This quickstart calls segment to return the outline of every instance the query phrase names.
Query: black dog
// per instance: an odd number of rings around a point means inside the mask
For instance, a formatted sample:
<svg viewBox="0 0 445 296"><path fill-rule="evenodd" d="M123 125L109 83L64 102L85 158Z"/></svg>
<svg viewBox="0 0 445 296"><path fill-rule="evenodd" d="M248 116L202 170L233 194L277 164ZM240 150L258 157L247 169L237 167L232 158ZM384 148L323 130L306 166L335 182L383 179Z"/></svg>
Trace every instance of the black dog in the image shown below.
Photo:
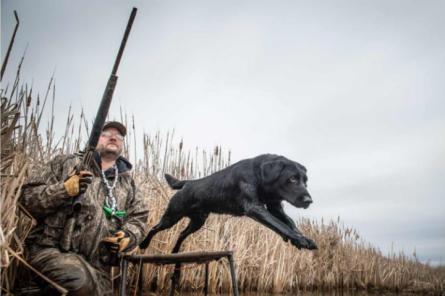
<svg viewBox="0 0 445 296"><path fill-rule="evenodd" d="M302 235L291 218L284 213L282 202L284 200L299 208L308 208L312 200L306 188L307 179L305 167L282 156L267 154L240 161L224 169L202 179L181 181L167 174L164 176L172 189L181 189L171 199L165 213L158 224L151 229L144 241L140 244L140 248L145 249L155 234L171 227L184 217L189 217L190 221L187 227L181 233L173 249L173 253L177 253L186 237L200 229L204 224L210 213L229 214L237 216L248 216L279 234L286 241L290 241L296 248L318 249L314 241Z"/></svg>

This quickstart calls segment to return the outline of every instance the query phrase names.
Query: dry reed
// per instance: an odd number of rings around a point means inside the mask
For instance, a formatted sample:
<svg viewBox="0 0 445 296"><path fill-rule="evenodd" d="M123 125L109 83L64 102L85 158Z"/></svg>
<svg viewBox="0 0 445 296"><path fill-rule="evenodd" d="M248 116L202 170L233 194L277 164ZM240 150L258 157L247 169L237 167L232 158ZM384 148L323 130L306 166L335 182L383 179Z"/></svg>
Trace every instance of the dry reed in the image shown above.
<svg viewBox="0 0 445 296"><path fill-rule="evenodd" d="M252 291L278 293L312 290L370 290L426 292L439 294L444 291L445 269L431 267L401 253L385 256L376 248L362 241L354 229L342 226L340 221L319 222L302 219L297 222L305 235L314 238L319 247L318 251L299 251L271 231L247 218L238 218L222 215L212 215L201 231L188 238L183 246L183 251L200 250L234 250L240 290L247 292ZM82 147L82 136L88 132L88 123L82 110L76 125L75 117L70 107L66 121L64 137L56 141L54 127L54 109L55 87L51 78L43 103L25 86L20 87L20 66L12 89L1 89L1 215L0 242L2 290L7 293L12 291L19 259L23 259L23 241L32 226L33 219L17 202L21 186L28 172L37 168L58 153L74 153ZM207 175L230 164L230 152L224 153L219 146L211 154L201 150L185 151L182 139L178 144L172 131L162 135L159 131L152 135L142 134L142 156L137 158L136 139L136 129L133 117L131 124L123 114L120 119L130 127L124 154L132 159L135 165L134 176L139 187L149 201L150 207L149 225L153 226L159 219L173 193L166 185L162 178L163 173L168 172L181 178L195 178ZM167 291L172 267L145 266L144 290L156 287L157 291ZM169 230L162 232L154 238L147 253L169 253L179 233L186 226L185 219ZM219 262L210 264L210 291L215 293L228 292L231 288L227 265ZM202 291L204 271L202 266L185 266L181 280L182 291ZM44 132L42 132L41 119L48 96L52 94L51 117ZM135 283L137 274L133 270L130 282Z"/></svg>

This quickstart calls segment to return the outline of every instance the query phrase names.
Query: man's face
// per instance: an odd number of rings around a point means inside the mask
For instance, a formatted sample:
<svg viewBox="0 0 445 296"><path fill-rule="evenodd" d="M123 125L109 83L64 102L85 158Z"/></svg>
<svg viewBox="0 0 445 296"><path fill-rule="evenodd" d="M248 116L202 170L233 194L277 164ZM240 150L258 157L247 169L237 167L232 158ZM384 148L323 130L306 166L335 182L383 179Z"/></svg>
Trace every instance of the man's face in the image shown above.
<svg viewBox="0 0 445 296"><path fill-rule="evenodd" d="M116 128L110 127L102 131L99 141L96 148L98 152L99 152L101 156L108 155L113 155L117 158L122 152L123 146L123 140L124 138Z"/></svg>

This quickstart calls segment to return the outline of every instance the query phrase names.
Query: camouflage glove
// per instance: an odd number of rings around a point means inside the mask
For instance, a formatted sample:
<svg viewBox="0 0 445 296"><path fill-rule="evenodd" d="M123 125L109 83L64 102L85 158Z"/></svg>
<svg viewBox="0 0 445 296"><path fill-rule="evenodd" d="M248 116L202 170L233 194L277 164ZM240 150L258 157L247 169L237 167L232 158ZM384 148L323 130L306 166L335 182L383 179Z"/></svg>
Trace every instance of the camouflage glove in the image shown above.
<svg viewBox="0 0 445 296"><path fill-rule="evenodd" d="M83 194L87 189L89 184L91 184L93 175L91 172L87 171L81 171L77 173L74 169L68 176L66 180L64 182L64 187L68 195L72 197L78 196L79 194Z"/></svg>
<svg viewBox="0 0 445 296"><path fill-rule="evenodd" d="M123 252L128 252L134 249L136 246L134 239L133 239L128 232L120 230L116 232L113 236L106 237L102 240L107 246L110 251L114 253Z"/></svg>

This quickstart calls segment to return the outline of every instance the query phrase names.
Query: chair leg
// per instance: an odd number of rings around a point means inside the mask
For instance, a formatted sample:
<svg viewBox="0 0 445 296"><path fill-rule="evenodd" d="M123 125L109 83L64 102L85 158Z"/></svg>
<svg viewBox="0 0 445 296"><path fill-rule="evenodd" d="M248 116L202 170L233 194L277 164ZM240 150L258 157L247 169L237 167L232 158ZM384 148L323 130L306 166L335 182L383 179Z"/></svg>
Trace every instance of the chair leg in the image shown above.
<svg viewBox="0 0 445 296"><path fill-rule="evenodd" d="M229 255L228 258L230 266L230 271L231 275L232 285L233 295L235 296L239 296L238 292L238 288L236 276L234 263L233 256L234 255Z"/></svg>
<svg viewBox="0 0 445 296"><path fill-rule="evenodd" d="M174 296L175 294L175 292L177 284L176 270L176 266L175 265L175 269L173 274L171 278L171 286L169 296Z"/></svg>
<svg viewBox="0 0 445 296"><path fill-rule="evenodd" d="M124 296L126 295L126 291L127 273L128 262L124 257L121 261L121 278L119 288L119 296Z"/></svg>
<svg viewBox="0 0 445 296"><path fill-rule="evenodd" d="M143 271L144 265L142 261L142 259L139 264L139 269L140 269L139 273L138 284L138 295L141 296L143 295L143 282L144 276Z"/></svg>
<svg viewBox="0 0 445 296"><path fill-rule="evenodd" d="M208 286L209 270L209 264L210 263L206 262L205 267L205 278L204 295L207 296L208 294Z"/></svg>

